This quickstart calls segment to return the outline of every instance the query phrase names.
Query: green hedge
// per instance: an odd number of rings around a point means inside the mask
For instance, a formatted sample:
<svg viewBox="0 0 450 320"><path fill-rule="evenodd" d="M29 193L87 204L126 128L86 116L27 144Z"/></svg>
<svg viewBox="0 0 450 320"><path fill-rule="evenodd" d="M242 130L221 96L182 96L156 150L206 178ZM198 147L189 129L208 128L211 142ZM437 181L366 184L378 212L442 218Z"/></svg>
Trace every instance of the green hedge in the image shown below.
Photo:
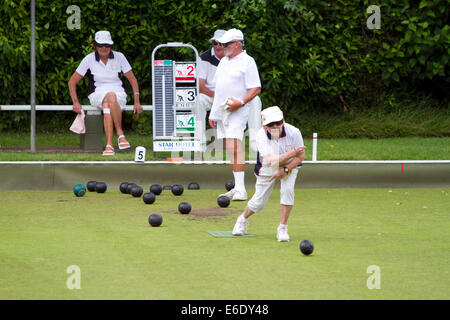
<svg viewBox="0 0 450 320"><path fill-rule="evenodd" d="M151 104L151 52L158 44L174 41L191 43L201 52L209 47L208 39L217 28L227 29L233 27L243 29L246 41L246 49L255 59L259 68L263 89L261 96L264 106L278 104L285 110L288 117L304 112L339 112L345 109L367 109L379 104L378 98L383 92L398 91L415 93L425 91L438 96L442 102L441 107L448 107L448 95L450 84L448 65L450 54L449 10L448 1L432 0L415 1L399 0L387 0L379 5L381 12L381 29L369 30L365 24L370 14L366 12L372 1L345 1L249 0L203 1L197 0L109 1L105 0L51 1L36 0L37 44L37 104L71 104L67 86L67 81L85 55L92 51L91 43L95 31L105 29L110 31L116 44L114 49L123 52L129 60L139 81L142 104ZM30 1L2 0L0 11L0 104L29 104ZM28 113L4 113L0 113L0 130L27 127ZM71 5L77 5L81 10L81 29L68 30L67 21L71 14L65 11ZM143 117L138 123L130 118L125 119L125 125L144 133L148 131L149 117ZM77 87L81 103L87 103L87 79ZM59 116L61 127L74 117L66 113ZM162 51L169 58L178 58L181 53L171 53ZM129 91L128 81L124 81Z"/></svg>

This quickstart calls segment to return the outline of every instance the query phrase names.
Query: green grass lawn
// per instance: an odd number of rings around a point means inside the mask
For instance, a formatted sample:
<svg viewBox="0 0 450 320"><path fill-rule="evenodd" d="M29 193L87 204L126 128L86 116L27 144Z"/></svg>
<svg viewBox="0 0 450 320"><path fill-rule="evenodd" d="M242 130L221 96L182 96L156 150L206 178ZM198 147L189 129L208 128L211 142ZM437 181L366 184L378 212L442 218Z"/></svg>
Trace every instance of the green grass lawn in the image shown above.
<svg viewBox="0 0 450 320"><path fill-rule="evenodd" d="M438 137L434 138L412 137L378 139L358 138L351 139L337 138L321 138L319 134L318 145L318 160L446 160L450 159L450 137ZM0 161L128 161L134 161L134 152L117 152L115 156L109 157L104 157L99 153L39 153L1 151L1 147L9 147L16 146L29 147L29 136L25 134L8 134L0 135ZM75 134L38 134L36 140L37 147L54 146L79 146L79 136ZM170 153L158 153L155 157L151 151L152 141L151 137L129 134L128 139L133 146L141 145L147 148L146 161L170 157ZM312 160L312 137L303 136L306 148L306 160Z"/></svg>
<svg viewBox="0 0 450 320"><path fill-rule="evenodd" d="M248 230L255 237L237 238L213 238L207 230L231 230L246 202L233 202L228 209L219 209L223 216L180 215L176 209L179 202L189 201L195 210L217 210L216 197L222 190L186 190L182 196L176 197L166 190L153 205L145 205L142 200L114 191L108 191L104 194L90 193L79 199L68 191L0 191L0 299L306 299L446 299L450 298L449 273L450 246L447 233L450 228L448 189L297 189L295 206L289 221L290 243L276 242L276 229L279 222L279 191L275 190L266 208L251 218ZM66 269L73 264L80 268L81 289L69 290L65 284L70 275ZM370 275L366 269L373 265L380 267L380 289L368 290L366 283ZM316 247L311 257L302 255L299 250L299 242L309 238ZM161 214L164 220L161 227L150 227L146 219L153 213Z"/></svg>

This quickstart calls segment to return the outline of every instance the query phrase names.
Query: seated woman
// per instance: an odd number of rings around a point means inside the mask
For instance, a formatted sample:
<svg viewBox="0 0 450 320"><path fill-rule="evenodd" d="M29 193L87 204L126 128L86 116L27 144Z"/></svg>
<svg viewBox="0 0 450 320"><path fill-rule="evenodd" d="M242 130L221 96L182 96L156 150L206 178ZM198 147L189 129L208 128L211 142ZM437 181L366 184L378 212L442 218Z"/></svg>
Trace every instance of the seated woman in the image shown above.
<svg viewBox="0 0 450 320"><path fill-rule="evenodd" d="M104 117L104 127L106 138L106 146L103 152L104 156L115 155L113 144L113 133L114 127L118 138L118 146L120 150L130 148L130 145L126 138L122 129L122 111L126 104L126 93L119 76L122 72L130 83L134 94L134 112L138 117L142 111L139 99L139 89L137 80L128 61L122 53L112 50L113 42L109 31L99 31L95 33L94 47L95 51L85 57L71 77L68 83L70 93L73 103L73 111L79 114L83 111L77 97L76 88L77 83L86 75L89 77L89 100L91 105L102 109Z"/></svg>

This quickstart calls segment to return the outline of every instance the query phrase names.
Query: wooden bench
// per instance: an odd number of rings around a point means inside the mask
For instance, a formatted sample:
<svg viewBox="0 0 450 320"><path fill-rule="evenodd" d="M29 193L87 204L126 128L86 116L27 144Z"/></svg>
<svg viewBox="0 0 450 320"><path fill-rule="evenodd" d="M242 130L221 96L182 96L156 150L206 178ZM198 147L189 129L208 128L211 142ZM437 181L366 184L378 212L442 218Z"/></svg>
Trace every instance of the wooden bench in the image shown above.
<svg viewBox="0 0 450 320"><path fill-rule="evenodd" d="M86 134L80 134L80 147L84 150L102 150L104 146L103 141L104 130L103 127L103 116L101 112L98 108L87 105L83 105L82 107L86 115L85 120L86 130ZM76 115L73 111L72 105L36 105L36 111L68 111L72 112L75 120ZM0 111L31 111L31 106L29 105L0 105ZM153 111L153 106L149 105L142 105L143 111ZM124 109L124 111L133 111L133 105L127 105Z"/></svg>

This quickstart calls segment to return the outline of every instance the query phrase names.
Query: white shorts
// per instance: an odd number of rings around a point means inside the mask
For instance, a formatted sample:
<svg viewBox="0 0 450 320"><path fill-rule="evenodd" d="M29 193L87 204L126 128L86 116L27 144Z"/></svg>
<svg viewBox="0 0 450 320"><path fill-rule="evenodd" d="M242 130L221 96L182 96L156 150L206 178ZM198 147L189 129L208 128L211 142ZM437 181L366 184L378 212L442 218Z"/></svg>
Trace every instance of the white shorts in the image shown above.
<svg viewBox="0 0 450 320"><path fill-rule="evenodd" d="M200 108L202 110L206 111L210 111L213 103L213 98L205 94L201 93L196 97L196 108Z"/></svg>
<svg viewBox="0 0 450 320"><path fill-rule="evenodd" d="M199 139L202 144L206 144L206 125L207 121L206 119L207 111L211 110L212 105L213 101L213 98L201 93L196 97L196 102L193 111L195 116L196 122L195 129L195 137Z"/></svg>
<svg viewBox="0 0 450 320"><path fill-rule="evenodd" d="M225 126L223 122L219 120L218 122L217 120L217 139L237 139L243 141L244 133L247 124L228 122Z"/></svg>
<svg viewBox="0 0 450 320"><path fill-rule="evenodd" d="M102 109L102 104L105 97L107 93L111 92L115 93L117 100L118 104L119 104L121 109L123 110L126 106L126 102L127 94L123 92L105 91L96 91L89 95L88 98L90 102L91 106L96 107L100 109Z"/></svg>
<svg viewBox="0 0 450 320"><path fill-rule="evenodd" d="M298 169L293 169L291 174L286 179L275 179L269 182L270 176L257 176L257 179L255 187L255 193L248 203L248 206L250 210L256 213L260 212L265 206L271 194L276 181L280 180L280 205L294 205L295 191L295 183L298 172Z"/></svg>

